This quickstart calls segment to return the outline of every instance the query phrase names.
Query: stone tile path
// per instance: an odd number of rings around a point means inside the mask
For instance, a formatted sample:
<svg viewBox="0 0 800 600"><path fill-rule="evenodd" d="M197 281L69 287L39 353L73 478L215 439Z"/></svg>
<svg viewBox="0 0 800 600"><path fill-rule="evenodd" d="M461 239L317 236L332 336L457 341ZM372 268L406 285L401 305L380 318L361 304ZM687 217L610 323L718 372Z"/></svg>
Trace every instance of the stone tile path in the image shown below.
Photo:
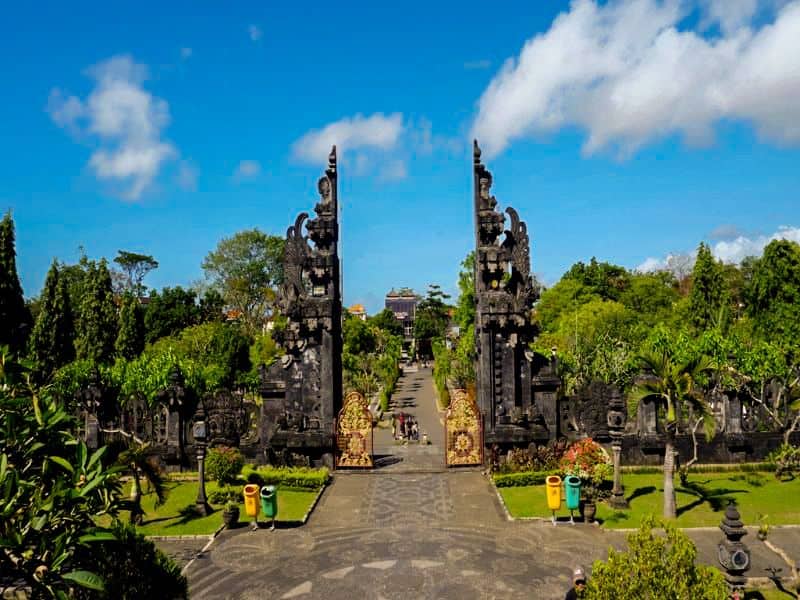
<svg viewBox="0 0 800 600"><path fill-rule="evenodd" d="M624 534L590 526L526 521L508 522L490 483L478 470L450 471L444 470L441 417L436 409L429 370L405 375L394 397L405 412L414 414L432 442L430 446L395 444L389 430L376 430L375 452L384 456L386 465L369 473L338 473L305 527L251 532L244 529L223 532L205 553L188 568L192 599L250 598L347 600L444 598L471 599L564 598L572 568L579 564L588 568L595 559L605 557L609 546L624 546ZM701 560L714 564L716 542L722 537L719 531L691 532L699 544ZM761 574L765 565L781 563L763 547L754 549L754 570ZM799 530L778 531L783 543L797 550L800 546ZM760 542L748 540L754 547Z"/></svg>

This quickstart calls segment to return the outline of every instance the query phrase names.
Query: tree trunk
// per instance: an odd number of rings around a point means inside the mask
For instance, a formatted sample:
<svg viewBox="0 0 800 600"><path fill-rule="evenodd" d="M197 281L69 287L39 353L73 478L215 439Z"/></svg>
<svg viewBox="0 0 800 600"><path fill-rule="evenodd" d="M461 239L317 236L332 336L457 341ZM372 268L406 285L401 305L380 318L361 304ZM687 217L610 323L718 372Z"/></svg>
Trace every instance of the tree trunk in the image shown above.
<svg viewBox="0 0 800 600"><path fill-rule="evenodd" d="M130 522L133 524L141 524L142 520L141 499L141 489L138 472L135 463L133 466L133 479L130 497L132 506L130 516Z"/></svg>
<svg viewBox="0 0 800 600"><path fill-rule="evenodd" d="M676 500L674 483L675 463L675 458L674 441L668 432L666 439L664 465L664 483L663 487L664 491L663 517L667 519L672 519L676 518Z"/></svg>

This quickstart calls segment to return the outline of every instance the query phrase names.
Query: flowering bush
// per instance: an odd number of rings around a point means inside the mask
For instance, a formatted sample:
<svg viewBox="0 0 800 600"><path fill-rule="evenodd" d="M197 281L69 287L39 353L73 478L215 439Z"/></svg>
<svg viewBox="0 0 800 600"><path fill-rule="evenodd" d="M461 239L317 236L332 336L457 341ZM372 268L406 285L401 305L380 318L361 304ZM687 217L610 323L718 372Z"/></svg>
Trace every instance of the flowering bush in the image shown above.
<svg viewBox="0 0 800 600"><path fill-rule="evenodd" d="M610 457L604 448L589 437L576 442L569 447L562 458L560 465L565 475L572 475L580 477L585 486L592 485L596 487L601 485L603 481L612 477L613 471Z"/></svg>
<svg viewBox="0 0 800 600"><path fill-rule="evenodd" d="M220 484L235 483L240 472L244 465L244 458L238 449L225 446L218 446L209 450L206 460L206 472L210 480L217 480Z"/></svg>

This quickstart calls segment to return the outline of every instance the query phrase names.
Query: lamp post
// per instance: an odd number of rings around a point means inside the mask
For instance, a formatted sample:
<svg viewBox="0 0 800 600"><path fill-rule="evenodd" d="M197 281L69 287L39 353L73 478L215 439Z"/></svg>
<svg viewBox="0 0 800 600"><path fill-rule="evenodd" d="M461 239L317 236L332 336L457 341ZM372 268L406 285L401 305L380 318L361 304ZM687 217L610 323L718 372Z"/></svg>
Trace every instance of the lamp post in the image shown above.
<svg viewBox="0 0 800 600"><path fill-rule="evenodd" d="M195 414L193 429L193 436L195 444L196 454L198 466L199 484L198 494L196 500L196 510L200 515L205 516L211 512L207 500L205 489L205 485L204 462L206 450L207 434L205 417L205 413L201 403Z"/></svg>
<svg viewBox="0 0 800 600"><path fill-rule="evenodd" d="M621 463L621 455L622 437L625 425L625 407L620 390L614 385L610 390L609 405L609 411L607 415L607 422L612 443L614 477L612 495L609 501L611 507L617 509L626 509L630 506L624 495L624 488L622 484Z"/></svg>

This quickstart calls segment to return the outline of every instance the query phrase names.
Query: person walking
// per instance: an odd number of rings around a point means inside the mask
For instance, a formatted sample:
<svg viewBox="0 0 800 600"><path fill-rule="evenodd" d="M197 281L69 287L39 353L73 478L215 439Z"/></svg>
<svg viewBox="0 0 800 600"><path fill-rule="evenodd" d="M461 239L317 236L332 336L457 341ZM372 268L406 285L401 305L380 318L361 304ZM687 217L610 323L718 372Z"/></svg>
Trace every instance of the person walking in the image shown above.
<svg viewBox="0 0 800 600"><path fill-rule="evenodd" d="M586 585L586 577L583 568L579 566L574 569L572 577L573 586L567 593L564 600L576 600L583 597L583 593Z"/></svg>

